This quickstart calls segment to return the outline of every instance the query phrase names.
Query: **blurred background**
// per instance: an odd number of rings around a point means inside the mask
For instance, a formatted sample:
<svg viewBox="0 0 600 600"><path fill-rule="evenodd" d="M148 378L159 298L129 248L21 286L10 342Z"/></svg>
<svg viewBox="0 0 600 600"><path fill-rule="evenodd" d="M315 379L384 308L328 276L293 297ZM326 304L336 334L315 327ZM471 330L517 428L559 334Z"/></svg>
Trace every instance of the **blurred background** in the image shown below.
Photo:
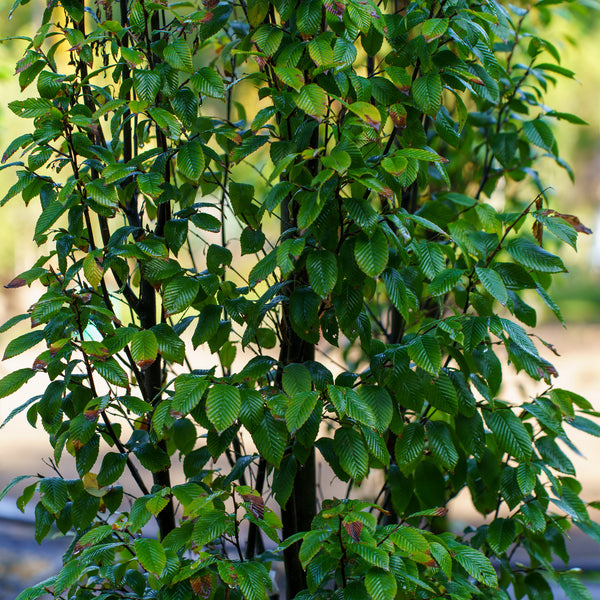
<svg viewBox="0 0 600 600"><path fill-rule="evenodd" d="M550 160L541 166L543 184L550 187L551 208L578 216L595 233L580 237L577 253L565 245L559 251L570 272L557 279L550 292L562 311L568 328L563 328L553 315L539 307L541 317L538 335L557 349L558 357L547 351L543 356L553 363L559 374L556 385L576 392L585 397L600 411L600 41L598 34L600 11L591 9L567 20L554 19L545 37L555 40L562 56L562 65L576 73L576 80L560 79L557 87L548 91L547 104L555 110L577 114L587 122L588 126L575 126L560 120L554 129L562 156L571 166L575 175L575 183ZM17 486L0 504L0 599L13 598L29 579L38 580L59 556L51 540L42 555L36 548L29 529L31 518L18 512L14 504L22 486ZM51 452L44 430L30 428L22 414L0 430L0 491L17 474L47 473L50 468L42 462ZM35 221L17 197L0 209L0 284L4 285L32 265L40 251L32 241ZM20 92L14 66L26 48L27 41L14 39L0 44L0 155L12 139L27 131L30 121L15 117L8 108L8 102L19 97ZM570 429L581 455L572 457L584 489L583 497L588 501L600 500L600 440ZM13 0L0 0L0 38L31 34L41 16L42 2L31 2L21 7L9 22L8 15ZM26 287L10 290L0 287L0 323L29 307L36 300L37 292ZM533 395L543 388L508 371L502 394L508 400ZM15 396L0 400L0 424L16 406L41 391L42 378L36 378ZM597 548L575 537L575 565L600 571L600 554ZM455 499L450 513L455 527L460 528L477 518L468 497ZM0 376L23 366L30 366L35 355L26 354L0 364ZM9 169L0 171L0 199L15 180L14 174ZM0 337L0 356L11 336L27 332L27 321Z"/></svg>

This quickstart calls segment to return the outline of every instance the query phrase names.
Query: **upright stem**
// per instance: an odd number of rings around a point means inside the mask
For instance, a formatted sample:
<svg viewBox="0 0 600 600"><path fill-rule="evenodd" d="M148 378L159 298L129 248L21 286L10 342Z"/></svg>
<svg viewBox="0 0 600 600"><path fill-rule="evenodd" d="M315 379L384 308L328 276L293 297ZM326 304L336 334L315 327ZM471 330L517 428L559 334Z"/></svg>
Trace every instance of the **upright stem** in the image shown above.
<svg viewBox="0 0 600 600"><path fill-rule="evenodd" d="M316 488L316 473L314 448L312 448L304 464L298 467L294 481L292 493L285 508L281 512L284 539L300 531L309 531L316 512L317 497ZM281 342L279 361L278 385L281 385L282 368L291 363L302 363L309 360L314 360L315 352L314 345L300 338L293 329L290 318L289 303L284 303L280 328ZM306 588L306 575L299 559L300 543L295 543L284 550L284 559L288 600L292 600L297 594ZM281 234L297 226L297 208L292 205L290 195L282 202L281 217ZM298 271L293 273L285 289L285 294L289 296L297 286L302 285L307 279L306 271ZM317 148L319 141L318 128L316 128L311 139L312 148ZM308 168L316 171L316 166L309 163Z"/></svg>

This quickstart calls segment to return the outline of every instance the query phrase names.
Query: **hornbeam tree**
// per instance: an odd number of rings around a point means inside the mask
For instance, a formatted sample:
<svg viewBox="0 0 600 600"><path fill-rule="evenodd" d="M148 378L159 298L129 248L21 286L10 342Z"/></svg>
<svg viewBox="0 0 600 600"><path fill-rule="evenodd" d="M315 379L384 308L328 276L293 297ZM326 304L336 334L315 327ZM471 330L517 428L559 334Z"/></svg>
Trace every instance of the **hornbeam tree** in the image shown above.
<svg viewBox="0 0 600 600"><path fill-rule="evenodd" d="M11 141L1 160L17 177L1 204L19 197L35 221L36 262L6 287L32 286L40 295L32 307L2 324L1 333L26 320L32 331L7 338L5 360L35 347L40 351L31 367L18 368L0 380L0 398L15 393L30 379L44 380L43 393L24 402L6 420L25 410L29 423L49 434L52 471L15 478L1 495L19 485L18 507L34 503L38 542L55 529L71 538L59 573L21 593L18 600L34 600L50 592L56 599L261 600L268 598L354 600L508 598L551 598L554 581L573 599L591 598L573 571L555 568L554 556L568 562L564 539L573 525L600 540L600 527L590 519L572 463L565 453L573 429L600 434L590 402L551 383L556 370L539 352L535 313L543 304L563 320L548 290L553 276L566 271L561 257L542 248L547 239L575 246L578 233L590 233L577 217L552 209L537 164L543 158L571 171L560 156L552 127L558 120L581 124L580 118L545 105L547 86L574 76L543 32L561 0L542 0L529 7L490 0L214 0L171 2L167 0L51 0L41 4L42 22L15 68L24 96L9 105L15 115L31 121L30 131ZM485 520L460 533L447 526L447 504L464 489ZM534 399L506 398L500 388L506 368L547 385ZM335 478L344 484L337 496L329 487Z"/></svg>

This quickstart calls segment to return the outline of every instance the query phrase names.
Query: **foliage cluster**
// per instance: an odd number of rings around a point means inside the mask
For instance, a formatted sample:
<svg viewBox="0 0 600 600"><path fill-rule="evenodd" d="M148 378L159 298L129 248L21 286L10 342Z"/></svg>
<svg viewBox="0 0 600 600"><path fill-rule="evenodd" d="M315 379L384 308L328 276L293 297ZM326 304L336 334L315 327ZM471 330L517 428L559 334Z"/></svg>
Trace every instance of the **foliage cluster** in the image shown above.
<svg viewBox="0 0 600 600"><path fill-rule="evenodd" d="M506 598L510 585L517 597L551 598L550 580L557 580L571 598L589 597L573 573L552 567L555 555L568 563L564 540L572 523L599 540L600 528L590 520L572 464L559 443L572 448L567 427L600 434L590 403L574 393L552 387L553 366L538 353L535 297L562 318L548 291L553 275L566 271L561 258L542 248L543 234L575 247L577 232L588 232L576 217L546 208L536 164L544 156L564 168L550 124L557 118L579 124L580 118L545 107L544 92L559 77L572 78L553 43L539 35L559 1L541 0L531 10L490 0L395 1L351 0L204 0L201 6L192 2L51 0L16 69L21 87L34 93L9 105L16 116L32 120L34 130L12 141L2 159L19 177L1 204L18 195L36 216L35 235L41 254L32 268L14 278L7 286L42 285L38 301L0 327L1 333L28 319L32 330L7 342L5 359L41 347L32 367L19 369L0 380L0 398L16 392L33 377L48 378L44 392L15 409L49 434L55 471L27 483L17 505L34 502L38 542L54 528L73 537L59 573L18 596L32 600L50 591L55 598L262 599L272 594L272 572L283 561L288 599ZM444 519L447 503L465 488L487 523L458 535L446 530ZM549 386L540 396L520 402L499 397L505 363ZM347 498L318 497L316 452L348 489ZM385 485L371 501L356 498L352 491L376 470ZM78 477L63 477L64 464L74 464Z"/></svg>

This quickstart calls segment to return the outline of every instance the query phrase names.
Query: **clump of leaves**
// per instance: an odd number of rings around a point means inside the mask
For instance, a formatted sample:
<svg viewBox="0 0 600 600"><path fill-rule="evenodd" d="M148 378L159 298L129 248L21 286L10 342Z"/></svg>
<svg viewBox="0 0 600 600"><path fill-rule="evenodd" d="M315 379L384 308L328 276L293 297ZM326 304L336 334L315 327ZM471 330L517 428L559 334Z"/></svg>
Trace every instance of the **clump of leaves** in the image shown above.
<svg viewBox="0 0 600 600"><path fill-rule="evenodd" d="M590 519L572 464L560 444L573 448L568 428L600 434L589 402L551 384L556 369L538 353L535 309L543 302L563 321L548 291L553 275L566 271L562 259L542 247L542 232L574 247L578 233L590 233L575 217L548 208L536 164L544 157L566 169L551 128L557 118L579 124L578 117L546 107L543 94L557 77L572 78L554 45L535 26L551 17L547 0L527 9L490 0L415 1L379 4L369 0L261 0L188 3L60 0L44 7L41 26L16 67L20 85L30 96L9 104L15 115L32 120L32 131L10 142L2 161L16 170L17 180L1 202L20 197L36 217L34 238L41 252L33 268L16 276L7 287L35 285L42 295L27 311L6 321L1 332L28 318L32 331L8 341L6 359L38 346L35 362L0 379L0 398L16 392L33 377L46 379L45 391L14 410L48 433L56 469L25 486L17 504L36 503L36 540L41 541L54 528L73 537L59 574L23 592L18 600L33 600L49 592L56 598L265 599L272 591L272 574L282 561L287 598L310 599L506 598L510 585L517 597L551 597L549 581L557 580L571 598L590 597L570 571L554 569L553 557L568 561L563 540L572 524L599 540L600 530ZM459 535L444 526L448 502L465 488L486 523ZM526 376L549 386L531 401L503 400L500 390L506 361ZM349 489L343 501L317 485L317 456ZM352 492L374 471L382 472L383 488L368 501ZM505 208L488 199L502 188ZM2 495L29 477L24 475L10 483Z"/></svg>

